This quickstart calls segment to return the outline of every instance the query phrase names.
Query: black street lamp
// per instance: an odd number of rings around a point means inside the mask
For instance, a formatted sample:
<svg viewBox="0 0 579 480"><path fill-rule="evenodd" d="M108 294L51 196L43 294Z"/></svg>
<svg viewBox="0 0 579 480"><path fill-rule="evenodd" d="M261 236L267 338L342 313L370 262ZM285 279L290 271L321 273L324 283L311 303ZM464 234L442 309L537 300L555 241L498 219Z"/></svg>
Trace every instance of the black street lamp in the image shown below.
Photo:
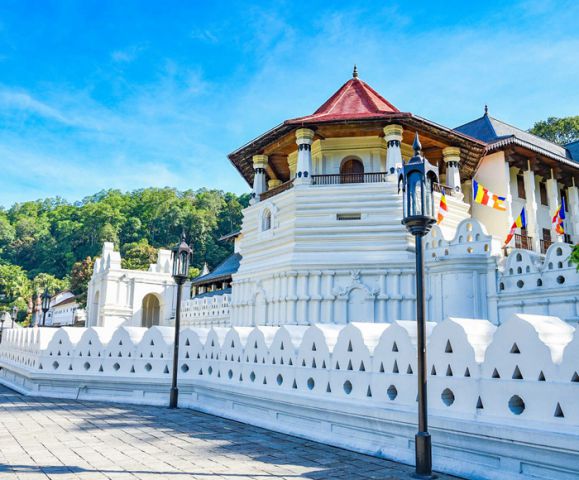
<svg viewBox="0 0 579 480"><path fill-rule="evenodd" d="M2 341L3 333L5 318L6 312L2 311L0 311L0 344Z"/></svg>
<svg viewBox="0 0 579 480"><path fill-rule="evenodd" d="M189 267L192 250L186 242L185 232L183 232L181 238L181 242L172 249L173 255L173 266L172 275L177 285L177 298L175 324L174 345L173 360L172 383L170 394L169 408L173 409L177 408L178 402L177 376L178 370L179 344L180 324L181 302L182 286L188 278L189 272Z"/></svg>
<svg viewBox="0 0 579 480"><path fill-rule="evenodd" d="M14 328L14 324L17 319L18 314L19 310L18 306L14 305L12 309L12 313L11 318L12 321L11 328Z"/></svg>
<svg viewBox="0 0 579 480"><path fill-rule="evenodd" d="M50 308L51 295L50 294L47 287L45 290L42 295L41 298L41 306L43 313L42 326L44 327L45 326L46 314Z"/></svg>
<svg viewBox="0 0 579 480"><path fill-rule="evenodd" d="M402 222L410 233L415 236L416 252L416 297L417 331L418 403L418 431L415 437L416 477L426 479L434 478L432 474L432 457L431 438L428 431L427 404L426 336L423 243L423 238L430 230L435 222L433 184L438 180L438 168L430 164L421 154L421 145L417 133L413 145L414 155L404 167L399 179L399 187L402 183L403 199L403 218Z"/></svg>

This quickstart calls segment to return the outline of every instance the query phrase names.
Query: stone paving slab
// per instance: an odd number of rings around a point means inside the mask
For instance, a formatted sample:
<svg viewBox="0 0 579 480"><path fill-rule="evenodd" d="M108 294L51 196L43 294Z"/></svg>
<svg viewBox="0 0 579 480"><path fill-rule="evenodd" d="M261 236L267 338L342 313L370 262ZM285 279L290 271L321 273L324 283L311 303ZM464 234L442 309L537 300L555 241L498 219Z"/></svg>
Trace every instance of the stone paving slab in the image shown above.
<svg viewBox="0 0 579 480"><path fill-rule="evenodd" d="M26 479L87 480L115 479L140 480L222 480L375 479L388 480L409 479L414 468L400 464L308 441L186 409L172 410L161 407L139 406L27 397L0 386L0 480ZM456 480L456 476L438 475L440 480Z"/></svg>

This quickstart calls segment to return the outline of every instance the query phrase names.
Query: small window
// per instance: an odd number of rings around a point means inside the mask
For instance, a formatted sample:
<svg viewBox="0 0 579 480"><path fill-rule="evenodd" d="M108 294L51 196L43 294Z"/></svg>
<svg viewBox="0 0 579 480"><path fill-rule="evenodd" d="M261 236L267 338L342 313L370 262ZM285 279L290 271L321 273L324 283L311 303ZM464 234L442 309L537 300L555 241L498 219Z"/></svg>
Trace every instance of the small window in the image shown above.
<svg viewBox="0 0 579 480"><path fill-rule="evenodd" d="M266 231L271 229L271 212L269 209L265 209L262 216L262 231Z"/></svg>
<svg viewBox="0 0 579 480"><path fill-rule="evenodd" d="M526 199L525 187L524 183L524 179L522 175L517 175L517 183L518 197L521 199Z"/></svg>
<svg viewBox="0 0 579 480"><path fill-rule="evenodd" d="M547 206L548 206L548 198L546 184L542 182L539 184L540 200L541 204Z"/></svg>
<svg viewBox="0 0 579 480"><path fill-rule="evenodd" d="M336 215L336 219L341 221L350 220L360 220L361 218L361 213L339 213Z"/></svg>
<svg viewBox="0 0 579 480"><path fill-rule="evenodd" d="M551 240L551 233L550 229L544 228L543 227L542 232L543 240L550 242Z"/></svg>

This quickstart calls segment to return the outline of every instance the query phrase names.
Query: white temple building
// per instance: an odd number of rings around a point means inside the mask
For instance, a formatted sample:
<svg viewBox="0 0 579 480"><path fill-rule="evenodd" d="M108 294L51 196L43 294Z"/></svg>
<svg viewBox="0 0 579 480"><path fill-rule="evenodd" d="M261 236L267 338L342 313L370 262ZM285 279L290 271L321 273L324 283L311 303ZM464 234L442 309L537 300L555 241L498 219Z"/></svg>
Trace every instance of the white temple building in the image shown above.
<svg viewBox="0 0 579 480"><path fill-rule="evenodd" d="M441 184L436 186L436 205L445 190L449 212L424 240L426 278L428 403L434 469L474 480L570 480L579 478L579 276L569 257L579 237L579 152L574 144L565 149L485 115L454 130L395 108L355 75L312 115L285 121L229 155L231 161L254 191L251 205L245 209L241 230L228 236L235 244L233 255L186 285L183 303L177 365L180 407L186 407L320 442L410 464L414 463L417 404L417 333L415 317L415 243L402 224L402 200L397 187L397 170L413 154L410 144L418 132L426 159L440 167ZM112 244L106 243L90 281L88 295L88 328L26 328L5 330L0 348L0 383L29 395L167 406L173 369L175 294L170 251L160 249L158 260L146 271L125 270ZM504 212L472 201L473 181L506 200ZM524 205L528 223L504 249L506 236ZM558 235L550 220L566 198L565 235Z"/></svg>
<svg viewBox="0 0 579 480"><path fill-rule="evenodd" d="M395 107L355 75L313 114L283 122L229 155L230 160L253 190L251 205L245 210L241 231L235 234L235 253L213 272L195 280L192 297L183 306L185 324L204 326L217 325L269 325L368 322L377 323L414 318L414 240L400 223L403 203L397 187L397 171L412 155L411 141L418 132L425 157L440 169L441 184L436 185L436 205L444 188L448 209L447 215L425 240L428 319L438 322L450 315L486 319L498 325L514 312L554 315L573 323L579 319L579 277L569 260L570 246L579 240L579 161L577 149L561 147L491 117L486 108L482 117L452 130ZM108 243L98 263L89 290L89 325L170 325L174 314L174 287L169 270L169 252L161 251L159 263L146 272L133 272L121 269L119 256ZM492 193L506 198L504 212L472 201L473 179ZM565 235L558 235L550 220L564 197L566 208ZM524 205L528 222L503 249L505 238Z"/></svg>

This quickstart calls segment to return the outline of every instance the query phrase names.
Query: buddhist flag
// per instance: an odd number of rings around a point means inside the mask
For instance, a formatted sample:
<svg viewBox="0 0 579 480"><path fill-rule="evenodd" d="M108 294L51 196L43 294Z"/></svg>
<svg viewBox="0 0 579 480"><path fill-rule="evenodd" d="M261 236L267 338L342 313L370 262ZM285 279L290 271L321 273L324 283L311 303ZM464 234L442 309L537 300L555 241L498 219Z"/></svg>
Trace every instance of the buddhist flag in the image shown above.
<svg viewBox="0 0 579 480"><path fill-rule="evenodd" d="M506 206L504 202L506 201L506 197L502 197L492 193L477 182L478 181L473 180L473 198L475 202L501 211L506 211Z"/></svg>
<svg viewBox="0 0 579 480"><path fill-rule="evenodd" d="M445 217L448 211L448 208L444 188L442 188L441 191L441 197L438 211L437 220L437 224L441 223Z"/></svg>
<svg viewBox="0 0 579 480"><path fill-rule="evenodd" d="M565 234L564 226L565 212L565 202L563 196L561 199L561 206L557 210L553 217L552 222L557 233L561 235Z"/></svg>
<svg viewBox="0 0 579 480"><path fill-rule="evenodd" d="M505 241L504 247L505 246L507 246L511 240L514 235L517 228L526 228L527 225L526 220L525 208L523 207L520 214L514 222L508 235Z"/></svg>

